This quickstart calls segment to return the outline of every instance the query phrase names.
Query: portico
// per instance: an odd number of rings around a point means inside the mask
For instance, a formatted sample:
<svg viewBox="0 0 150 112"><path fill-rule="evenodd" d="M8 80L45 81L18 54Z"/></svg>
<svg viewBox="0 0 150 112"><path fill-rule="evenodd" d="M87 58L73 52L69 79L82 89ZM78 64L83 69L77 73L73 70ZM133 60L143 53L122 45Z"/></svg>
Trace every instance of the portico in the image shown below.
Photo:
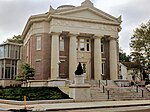
<svg viewBox="0 0 150 112"><path fill-rule="evenodd" d="M69 32L64 35L63 36L64 41L63 45L60 45L60 39L65 31L61 31L63 32L52 32L51 35L51 49L52 47L51 56L51 79L54 79L61 78L60 74L62 74L66 75L65 73L61 73L65 71L60 71L60 64L68 60L65 60L68 58L69 63L68 70L69 76L67 77L71 80L75 79L74 78L74 73L79 62L81 62L83 68L84 66L85 68L85 79L89 80L93 79L95 80L99 80L106 79L106 78L109 79L117 79L118 70L117 66L118 62L117 51L117 43L116 39L110 36L108 40L109 44L107 47L109 47L109 66L111 67L109 71L110 71L110 75L108 76L103 77L105 74L106 69L104 65L102 68L102 64L106 63L105 61L105 57L101 50L102 50L102 40L106 38L105 36L95 36L95 34L80 33L76 34L70 33ZM62 48L59 47L63 47L65 42L65 38L67 38L69 43L67 44L69 49L65 51L65 50L66 49ZM63 53L64 52L68 52L69 55L68 56ZM64 49L63 51L62 51L59 49ZM68 65L64 65L62 66L66 66ZM66 77L68 76L63 76ZM94 64L94 68L93 66Z"/></svg>
<svg viewBox="0 0 150 112"><path fill-rule="evenodd" d="M93 80L109 79L114 80L118 78L118 38L118 34L121 28L120 26L121 22L121 18L116 18L94 7L92 1L86 0L80 6L74 7L76 6L66 5L60 6L56 9L50 8L49 12L45 14L34 17L34 16L30 19L23 33L23 37L26 43L24 45L27 52L28 44L30 47L28 48L34 49L31 45L27 43L32 40L32 43L36 43L34 44L37 45L35 39L36 41L37 35L41 37L41 44L44 46L41 46L41 50L36 51L36 49L32 52L39 55L35 58L38 58L41 68L44 68L45 64L48 66L45 70L43 69L39 70L39 74L44 74L43 79L49 79L66 78L70 80L74 80L74 73L79 62L81 62L82 66L84 70L85 79L88 80L95 79ZM36 69L39 67L35 61L31 61L31 65ZM31 55L28 60L34 60L31 52ZM36 79L39 79L38 75ZM49 60L48 62L45 60ZM31 26L29 24L30 22ZM33 50L28 50L31 51Z"/></svg>

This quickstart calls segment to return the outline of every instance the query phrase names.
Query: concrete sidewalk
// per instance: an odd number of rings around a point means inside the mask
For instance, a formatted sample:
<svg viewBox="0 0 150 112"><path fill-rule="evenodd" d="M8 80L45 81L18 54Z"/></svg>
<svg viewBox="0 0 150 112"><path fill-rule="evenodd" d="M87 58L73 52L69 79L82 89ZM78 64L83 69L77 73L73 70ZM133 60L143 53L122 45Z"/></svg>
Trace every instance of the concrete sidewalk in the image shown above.
<svg viewBox="0 0 150 112"><path fill-rule="evenodd" d="M130 101L108 101L92 102L83 102L67 103L62 103L46 104L39 104L27 105L27 109L34 111L43 111L48 110L46 111L67 110L83 109L87 109L102 108L106 108L121 107L138 106L150 105L150 100L132 100ZM14 109L19 110L17 109L22 109L25 107L22 105L18 105L4 104L0 104L0 110L7 110Z"/></svg>

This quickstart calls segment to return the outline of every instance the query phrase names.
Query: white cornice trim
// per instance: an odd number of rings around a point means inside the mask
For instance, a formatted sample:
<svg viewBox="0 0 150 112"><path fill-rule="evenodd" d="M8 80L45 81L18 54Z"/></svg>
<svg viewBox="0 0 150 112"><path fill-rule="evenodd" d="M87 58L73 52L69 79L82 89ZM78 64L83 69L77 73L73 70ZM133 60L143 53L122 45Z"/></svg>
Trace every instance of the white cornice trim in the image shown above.
<svg viewBox="0 0 150 112"><path fill-rule="evenodd" d="M118 18L117 18L102 11L94 7L90 7L86 6L87 7L79 6L80 7L76 7L70 10L68 10L54 13L60 15L74 13L75 12L79 12L83 10L87 10L91 11L97 15L102 17L108 20L117 22L121 23L120 17Z"/></svg>
<svg viewBox="0 0 150 112"><path fill-rule="evenodd" d="M116 26L120 25L120 23L111 21L107 21L93 20L84 18L72 17L67 17L60 15L52 15L48 18L50 19L54 18L68 20L78 21L85 22L96 23L103 24L112 25L116 25Z"/></svg>
<svg viewBox="0 0 150 112"><path fill-rule="evenodd" d="M32 24L35 22L45 21L49 21L48 16L47 14L43 14L39 15L31 16L28 20L26 25L23 31L22 36L21 38L24 39L27 33L27 32Z"/></svg>

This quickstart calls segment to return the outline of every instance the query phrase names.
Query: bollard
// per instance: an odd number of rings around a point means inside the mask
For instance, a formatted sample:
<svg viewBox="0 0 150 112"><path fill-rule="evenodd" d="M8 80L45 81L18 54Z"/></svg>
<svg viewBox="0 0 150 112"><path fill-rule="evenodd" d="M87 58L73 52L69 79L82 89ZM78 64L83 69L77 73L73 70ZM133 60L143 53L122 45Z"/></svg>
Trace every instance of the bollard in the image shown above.
<svg viewBox="0 0 150 112"><path fill-rule="evenodd" d="M99 89L100 87L100 79L99 81Z"/></svg>
<svg viewBox="0 0 150 112"><path fill-rule="evenodd" d="M143 91L144 92L142 89L142 97L144 97Z"/></svg>
<svg viewBox="0 0 150 112"><path fill-rule="evenodd" d="M105 92L104 89L105 89L103 85L103 94Z"/></svg>
<svg viewBox="0 0 150 112"><path fill-rule="evenodd" d="M107 90L108 100L109 98L109 91L111 90Z"/></svg>
<svg viewBox="0 0 150 112"><path fill-rule="evenodd" d="M26 96L24 96L24 109L26 109Z"/></svg>

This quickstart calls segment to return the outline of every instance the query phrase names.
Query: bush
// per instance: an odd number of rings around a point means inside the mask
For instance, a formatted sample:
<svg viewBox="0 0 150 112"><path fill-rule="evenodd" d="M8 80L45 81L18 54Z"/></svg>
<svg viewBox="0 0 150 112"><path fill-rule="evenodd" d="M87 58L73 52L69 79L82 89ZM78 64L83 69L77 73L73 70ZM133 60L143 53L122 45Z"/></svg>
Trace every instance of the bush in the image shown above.
<svg viewBox="0 0 150 112"><path fill-rule="evenodd" d="M46 100L61 99L69 99L69 96L63 93L59 88L55 87L17 87L15 88L2 88L0 91L0 99L16 100L22 101L24 100L23 97L26 96L27 100Z"/></svg>

